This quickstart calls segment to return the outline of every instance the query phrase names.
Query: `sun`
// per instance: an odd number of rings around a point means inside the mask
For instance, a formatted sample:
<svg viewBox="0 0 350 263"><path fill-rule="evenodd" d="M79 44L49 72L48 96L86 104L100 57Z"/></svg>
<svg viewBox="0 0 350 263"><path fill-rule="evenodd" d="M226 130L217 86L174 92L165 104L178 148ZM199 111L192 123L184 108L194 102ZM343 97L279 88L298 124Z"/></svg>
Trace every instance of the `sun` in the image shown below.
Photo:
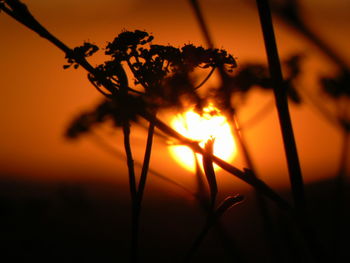
<svg viewBox="0 0 350 263"><path fill-rule="evenodd" d="M203 114L201 115L197 113L192 109L191 109L184 113L176 115L171 121L171 126L179 133L188 138L199 142L200 146L204 147L207 140L214 137L214 142L213 153L218 157L228 162L233 160L237 153L236 145L231 130L230 126L227 120L213 104L209 104L206 108L203 109ZM195 155L189 147L181 145L170 145L169 150L173 158L183 167L190 171L195 171L196 164ZM200 164L202 163L202 158L200 154L195 154ZM219 170L218 166L214 165L214 170Z"/></svg>

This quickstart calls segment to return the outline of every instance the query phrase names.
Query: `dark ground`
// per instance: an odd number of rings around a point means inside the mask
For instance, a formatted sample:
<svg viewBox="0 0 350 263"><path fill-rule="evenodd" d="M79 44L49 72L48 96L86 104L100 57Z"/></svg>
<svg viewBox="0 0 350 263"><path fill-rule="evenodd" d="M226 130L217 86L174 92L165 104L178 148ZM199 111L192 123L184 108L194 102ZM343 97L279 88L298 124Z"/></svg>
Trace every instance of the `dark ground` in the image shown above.
<svg viewBox="0 0 350 263"><path fill-rule="evenodd" d="M128 262L130 223L129 195L117 185L106 183L78 183L66 182L54 183L32 182L3 178L0 182L0 218L1 262L29 261L38 262ZM308 257L302 256L302 241L295 227L291 226L279 210L273 205L268 205L270 211L273 216L271 225L264 234L261 221L252 193L243 193L249 200L229 211L218 226L211 231L196 254L193 262L306 262ZM184 198L177 198L164 192L145 197L142 218L140 248L141 262L180 262L204 222L203 213L194 200L190 201ZM339 246L338 256L350 258L346 250L349 243L349 201L349 191L346 192L345 213L337 217L332 197L335 183L325 181L307 186L311 222L327 254L332 255L332 245ZM332 237L334 226L340 226L342 239ZM350 262L345 258L338 262ZM337 245L336 240L342 240Z"/></svg>

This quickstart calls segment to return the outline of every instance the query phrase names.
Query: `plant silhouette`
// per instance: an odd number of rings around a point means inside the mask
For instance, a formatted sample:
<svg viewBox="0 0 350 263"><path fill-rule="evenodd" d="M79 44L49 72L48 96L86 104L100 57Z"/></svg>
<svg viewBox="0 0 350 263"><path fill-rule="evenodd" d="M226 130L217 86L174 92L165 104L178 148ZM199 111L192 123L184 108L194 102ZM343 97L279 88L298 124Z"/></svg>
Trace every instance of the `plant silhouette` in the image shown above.
<svg viewBox="0 0 350 263"><path fill-rule="evenodd" d="M299 106L305 102L304 91L298 87L298 80L302 74L303 55L296 54L281 62L278 55L271 17L271 10L281 17L317 46L338 66L339 72L334 76L319 76L319 83L322 91L336 106L337 110L336 114L331 113L316 101L311 101L326 118L335 122L344 134L344 145L337 178L336 213L340 218L344 209L343 203L346 180L346 165L350 126L348 107L350 78L347 64L340 58L306 26L300 15L300 8L297 1L272 1L271 9L268 0L256 0L265 42L268 65L254 63L237 66L236 59L225 50L215 48L197 0L190 1L209 48L187 44L179 48L169 45L154 44L155 37L143 30L122 31L113 41L109 42L102 49L93 43L85 42L81 46L70 48L52 34L36 20L25 4L18 0L1 0L0 10L50 42L64 52L67 62L62 68L66 69L82 67L88 72L87 77L91 84L104 98L95 109L83 113L72 121L65 134L68 138L75 139L85 134L92 133L95 126L112 121L114 126L122 130L130 190L132 219L131 226L131 245L130 262L141 262L139 250L140 219L144 190L146 185L153 144L153 137L157 132L190 148L203 156L204 177L206 181L207 189L203 190L203 184L199 185L198 202L202 204L206 220L202 229L184 257L185 262L191 261L210 229L220 221L225 212L242 202L244 198L241 194L231 194L218 203L218 194L219 190L213 165L216 164L229 173L252 186L256 191L256 195L265 224L267 233L271 234L271 221L265 202L267 198L277 206L290 226L298 232L292 240L307 252L299 258L317 262L325 262L330 260L330 255L323 247L309 218L303 180L288 105L288 100ZM240 105L232 104L232 97L240 95L248 97L250 90L260 88L274 93L290 178L293 203L287 201L256 175L256 171L242 133L247 126L238 122L236 112ZM216 107L226 115L237 135L246 164L246 168L240 169L222 160L213 154L214 139L207 141L204 148L198 142L185 137L157 117L159 112L169 109L179 112L185 111L189 106L194 108L200 115L209 102L214 102ZM148 123L147 141L142 164L135 163L130 140L131 126L135 123L141 124L141 118ZM212 87L205 93L200 91L216 70L222 82L218 87ZM100 65L92 66L87 60L102 50L108 59ZM205 77L200 80L194 77L196 71L204 72ZM138 180L135 170L135 164L142 166ZM336 242L339 242L339 229L335 227ZM287 73L282 77L282 65ZM197 169L198 179L201 171Z"/></svg>

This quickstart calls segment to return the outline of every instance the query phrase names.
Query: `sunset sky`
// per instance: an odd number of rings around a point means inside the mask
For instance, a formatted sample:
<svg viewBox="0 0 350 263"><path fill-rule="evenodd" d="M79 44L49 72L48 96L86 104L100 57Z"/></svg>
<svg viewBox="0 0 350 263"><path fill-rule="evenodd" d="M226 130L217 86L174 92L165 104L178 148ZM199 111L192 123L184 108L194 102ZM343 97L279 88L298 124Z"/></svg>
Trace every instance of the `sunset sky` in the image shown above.
<svg viewBox="0 0 350 263"><path fill-rule="evenodd" d="M90 84L83 69L62 69L65 63L64 54L51 44L4 14L0 12L0 117L1 121L0 138L0 176L52 180L68 179L77 180L94 180L127 182L126 167L120 156L107 153L94 140L93 136L86 136L72 142L64 138L65 129L72 119L86 109L91 109L102 97ZM154 35L154 43L178 46L189 43L205 45L198 25L188 1L140 0L117 1L113 0L77 0L73 1L53 0L24 0L32 13L45 27L71 48L80 45L87 40L102 47L123 30L146 30ZM225 49L236 57L239 65L248 62L265 62L264 45L254 1L236 0L202 0L201 5L216 46ZM326 178L336 172L340 152L341 131L320 117L314 109L306 103L301 106L290 106L305 181L310 182ZM260 176L271 185L289 185L276 112L271 110L264 120L246 131L245 136ZM302 5L307 24L313 29L350 64L349 34L350 18L348 14L350 4L349 0L303 0ZM306 55L303 85L313 94L319 95L315 73L329 74L335 70L332 63L296 32L276 18L276 34L281 59L300 51ZM157 137L150 168L189 185L193 180L191 173L176 164L167 150L167 145ZM250 95L245 107L239 110L239 118L243 123L272 99L272 94L260 91ZM107 126L95 131L109 144L122 152L122 133ZM135 127L132 135L136 161L141 161L146 133L142 127ZM224 182L231 182L231 177L220 171ZM239 157L232 164L243 167ZM326 102L326 97L319 97Z"/></svg>

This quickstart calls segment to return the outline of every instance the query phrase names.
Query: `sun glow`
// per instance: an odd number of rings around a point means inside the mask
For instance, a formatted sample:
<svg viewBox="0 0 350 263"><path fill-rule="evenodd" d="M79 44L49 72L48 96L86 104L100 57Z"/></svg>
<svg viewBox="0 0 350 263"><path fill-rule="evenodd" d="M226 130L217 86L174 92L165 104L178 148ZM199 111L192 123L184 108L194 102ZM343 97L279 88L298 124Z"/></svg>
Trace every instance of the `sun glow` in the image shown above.
<svg viewBox="0 0 350 263"><path fill-rule="evenodd" d="M190 110L182 114L177 115L171 120L171 125L176 131L190 139L197 141L203 147L208 139L214 138L214 147L213 151L216 156L226 161L231 161L236 156L237 152L236 146L229 123L227 121L226 117L220 114L219 110L211 104L208 107L204 108L202 116L192 110ZM196 164L194 152L189 147L181 145L171 145L169 148L171 154L178 163L188 170L195 171ZM200 154L196 154L199 163L202 164L202 158ZM218 166L214 165L214 170L219 170Z"/></svg>

